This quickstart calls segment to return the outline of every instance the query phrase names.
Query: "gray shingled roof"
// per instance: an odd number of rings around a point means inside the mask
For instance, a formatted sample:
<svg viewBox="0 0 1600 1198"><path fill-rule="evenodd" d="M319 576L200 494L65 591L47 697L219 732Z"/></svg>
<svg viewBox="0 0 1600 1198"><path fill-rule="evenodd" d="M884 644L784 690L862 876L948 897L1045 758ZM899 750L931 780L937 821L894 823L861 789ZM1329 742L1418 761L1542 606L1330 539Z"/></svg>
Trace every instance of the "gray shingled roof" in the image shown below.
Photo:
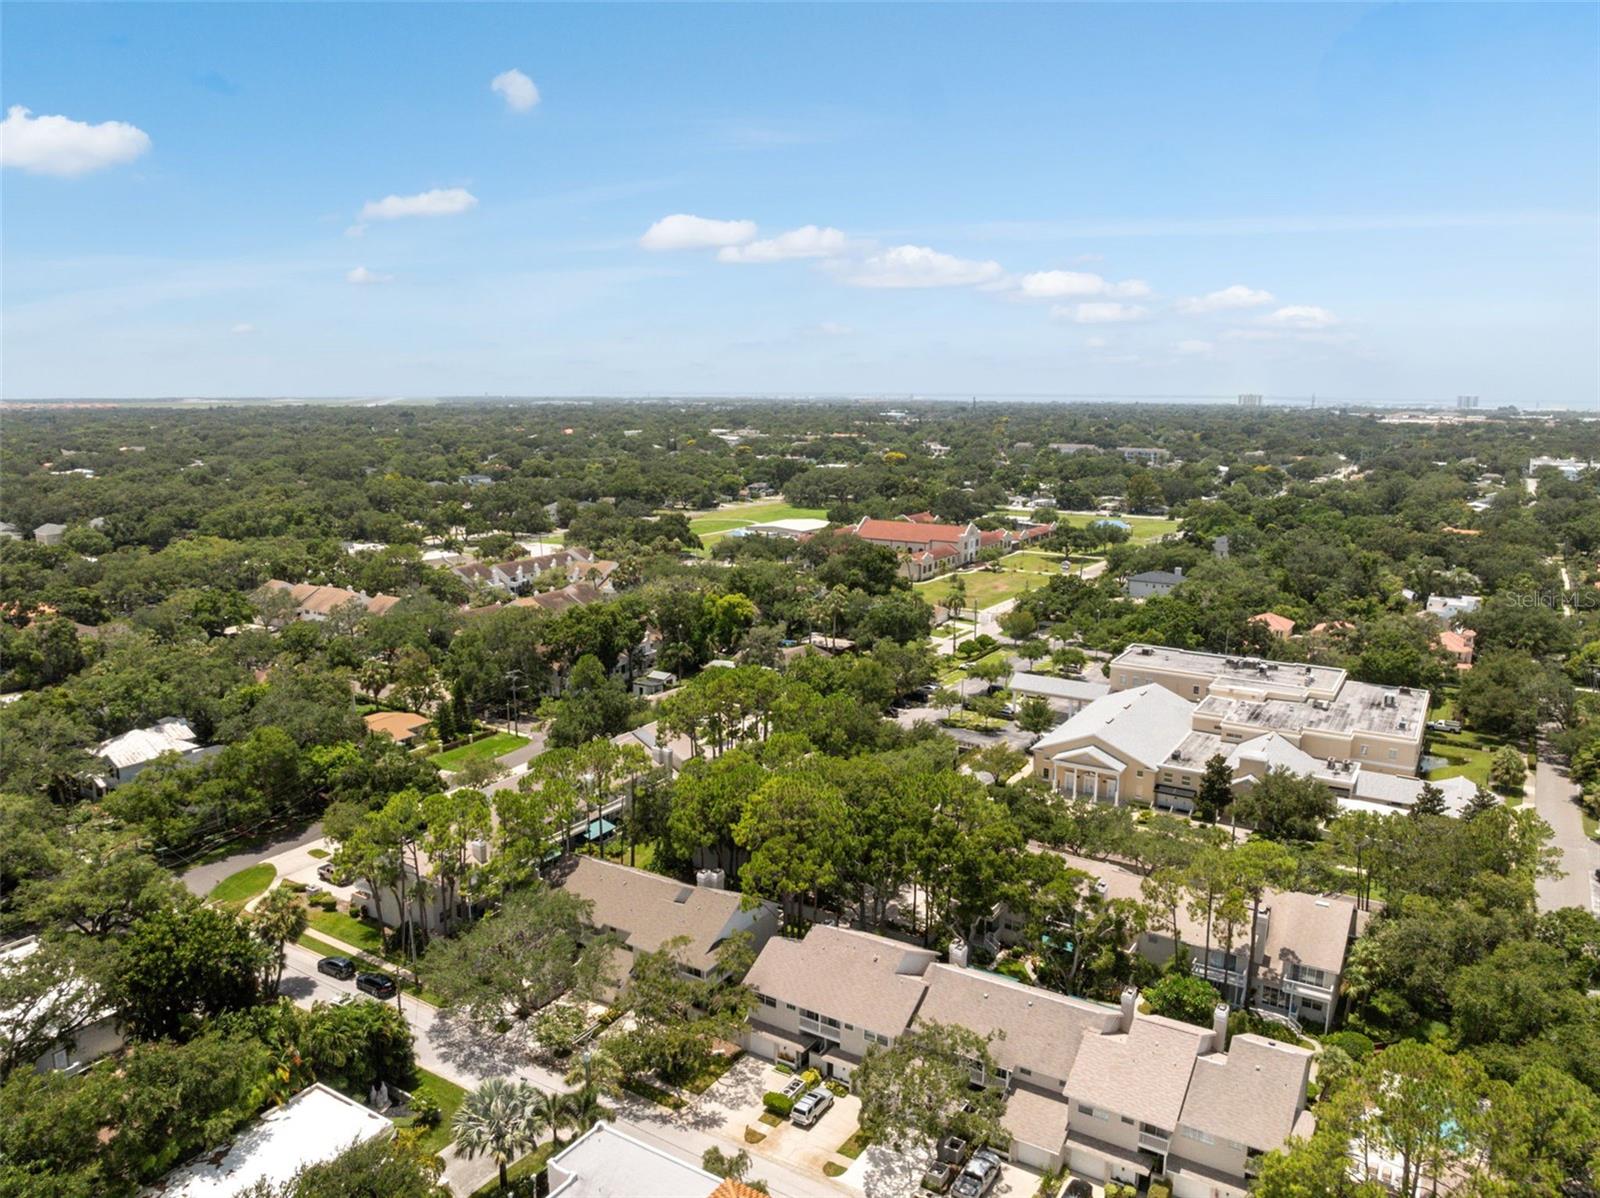
<svg viewBox="0 0 1600 1198"><path fill-rule="evenodd" d="M704 970L715 964L715 951L727 926L740 909L741 897L737 893L691 885L648 872L577 855L551 882L593 903L591 918L596 927L615 930L624 935L626 944L636 952L653 952L669 941L684 935L690 939L682 958L685 964Z"/></svg>
<svg viewBox="0 0 1600 1198"><path fill-rule="evenodd" d="M1181 1124L1215 1137L1224 1138L1264 1152L1278 1148L1292 1131L1301 1102L1312 1056L1312 1051L1254 1035L1235 1036L1226 1053L1205 1056L1196 1061L1181 1115Z"/></svg>
<svg viewBox="0 0 1600 1198"><path fill-rule="evenodd" d="M1211 1043L1212 1031L1156 1016L1137 1016L1129 1032L1085 1036L1066 1084L1067 1093L1077 1102L1110 1110L1170 1131L1177 1125L1196 1058Z"/></svg>
<svg viewBox="0 0 1600 1198"><path fill-rule="evenodd" d="M1119 1022L1118 1008L1059 995L994 974L935 963L926 973L927 993L917 1014L918 1021L960 1025L985 1036L994 1035L988 1048L998 1065L1011 1071L1024 1067L1038 1074L1063 1080L1069 1075L1086 1031L1115 1029Z"/></svg>
<svg viewBox="0 0 1600 1198"><path fill-rule="evenodd" d="M938 959L935 952L862 932L820 925L812 927L802 941L775 938L766 944L746 978L746 983L767 997L811 1010L886 1036L897 1036L909 1025L925 993L921 974Z"/></svg>

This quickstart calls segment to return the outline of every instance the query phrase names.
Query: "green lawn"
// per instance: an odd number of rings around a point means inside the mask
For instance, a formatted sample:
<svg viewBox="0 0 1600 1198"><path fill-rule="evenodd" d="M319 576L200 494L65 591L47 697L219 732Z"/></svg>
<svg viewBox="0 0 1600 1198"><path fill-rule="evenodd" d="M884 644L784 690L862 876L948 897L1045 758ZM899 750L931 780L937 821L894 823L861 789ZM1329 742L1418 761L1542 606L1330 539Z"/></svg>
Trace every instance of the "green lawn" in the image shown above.
<svg viewBox="0 0 1600 1198"><path fill-rule="evenodd" d="M382 934L375 925L340 912L330 912L313 908L308 911L310 927L362 950L376 954L382 954Z"/></svg>
<svg viewBox="0 0 1600 1198"><path fill-rule="evenodd" d="M442 770L457 770L469 761L487 758L491 759L501 756L527 744L528 738L512 733L502 732L433 756L429 760Z"/></svg>
<svg viewBox="0 0 1600 1198"><path fill-rule="evenodd" d="M1063 555L1034 550L1025 550L1011 553L1000 559L1000 564L1009 570L1053 576L1060 574Z"/></svg>
<svg viewBox="0 0 1600 1198"><path fill-rule="evenodd" d="M306 932L301 934L296 943L323 956L348 956L347 950L337 946L310 933Z"/></svg>
<svg viewBox="0 0 1600 1198"><path fill-rule="evenodd" d="M1044 581L1037 573L1007 570L1002 572L979 571L960 575L966 586L966 608L986 608L1044 585ZM953 575L946 575L913 585L927 601L942 603L948 595Z"/></svg>
<svg viewBox="0 0 1600 1198"><path fill-rule="evenodd" d="M1181 522L1175 519L1133 515L1119 515L1108 517L1073 514L1060 517L1071 526L1081 528L1100 520L1114 519L1123 521L1130 526L1131 539L1133 543L1144 543L1156 540L1164 535L1177 531Z"/></svg>
<svg viewBox="0 0 1600 1198"><path fill-rule="evenodd" d="M241 905L266 891L276 876L275 866L265 863L260 863L241 870L223 879L209 892L208 899L213 902L236 905Z"/></svg>
<svg viewBox="0 0 1600 1198"><path fill-rule="evenodd" d="M648 1100L669 1110L680 1110L686 1105L683 1099L669 1090L641 1078L628 1078L621 1083L623 1089L637 1096Z"/></svg>
<svg viewBox="0 0 1600 1198"><path fill-rule="evenodd" d="M858 1158L863 1150L870 1142L862 1131L858 1130L836 1149L839 1154L853 1159Z"/></svg>
<svg viewBox="0 0 1600 1198"><path fill-rule="evenodd" d="M1451 764L1429 771L1427 778L1435 781L1455 777L1465 777L1482 786L1488 787L1490 763L1498 745L1470 732L1455 734L1430 733L1425 751L1431 755L1447 758Z"/></svg>
<svg viewBox="0 0 1600 1198"><path fill-rule="evenodd" d="M437 1102L441 1110L442 1117L438 1125L430 1129L418 1140L418 1145L426 1154L439 1154L452 1142L453 1136L451 1125L456 1112L467 1093L463 1088L448 1080L419 1067L418 1072L420 1081L413 1093L413 1099L425 1095ZM409 1126L409 1120L398 1125Z"/></svg>

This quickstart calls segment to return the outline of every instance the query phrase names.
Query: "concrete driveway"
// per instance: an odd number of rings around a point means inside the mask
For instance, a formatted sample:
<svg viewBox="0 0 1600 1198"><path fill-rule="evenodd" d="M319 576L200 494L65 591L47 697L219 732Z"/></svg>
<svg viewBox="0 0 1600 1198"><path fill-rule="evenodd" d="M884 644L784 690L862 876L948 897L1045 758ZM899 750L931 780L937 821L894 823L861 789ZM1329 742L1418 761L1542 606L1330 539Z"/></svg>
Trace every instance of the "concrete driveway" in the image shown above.
<svg viewBox="0 0 1600 1198"><path fill-rule="evenodd" d="M773 1127L762 1123L764 1093L781 1090L793 1077L778 1072L767 1061L746 1054L695 1104L698 1113L707 1129L737 1143L744 1143L746 1128L765 1136L761 1143L747 1145L752 1157L773 1160L822 1177L824 1165L831 1162L847 1167L849 1161L836 1152L859 1128L860 1100L852 1095L835 1098L831 1107L816 1124L806 1129L786 1121Z"/></svg>
<svg viewBox="0 0 1600 1198"><path fill-rule="evenodd" d="M933 1153L927 1150L899 1152L872 1145L837 1180L871 1198L906 1198L921 1193L920 1182ZM1033 1198L1040 1184L1042 1175L1017 1165L1004 1163L998 1180L989 1192L990 1198Z"/></svg>

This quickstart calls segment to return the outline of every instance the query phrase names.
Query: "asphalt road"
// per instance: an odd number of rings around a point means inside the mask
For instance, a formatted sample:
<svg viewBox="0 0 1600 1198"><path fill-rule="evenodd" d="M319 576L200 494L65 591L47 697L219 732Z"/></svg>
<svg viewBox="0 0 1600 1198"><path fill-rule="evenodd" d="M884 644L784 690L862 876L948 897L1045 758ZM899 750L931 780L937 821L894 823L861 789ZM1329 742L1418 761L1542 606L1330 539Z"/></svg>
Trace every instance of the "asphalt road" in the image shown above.
<svg viewBox="0 0 1600 1198"><path fill-rule="evenodd" d="M182 874L181 880L190 892L204 898L217 883L236 872L287 851L322 838L322 828L320 820L304 829L254 843L225 858L196 867Z"/></svg>
<svg viewBox="0 0 1600 1198"><path fill-rule="evenodd" d="M1535 778L1535 807L1554 832L1554 846L1562 852L1561 868L1566 876L1555 879L1540 878L1537 883L1538 906L1542 911L1567 906L1583 907L1600 915L1600 886L1596 882L1593 871L1600 866L1600 848L1584 834L1581 815L1576 802L1577 788L1568 778L1564 769L1541 755Z"/></svg>

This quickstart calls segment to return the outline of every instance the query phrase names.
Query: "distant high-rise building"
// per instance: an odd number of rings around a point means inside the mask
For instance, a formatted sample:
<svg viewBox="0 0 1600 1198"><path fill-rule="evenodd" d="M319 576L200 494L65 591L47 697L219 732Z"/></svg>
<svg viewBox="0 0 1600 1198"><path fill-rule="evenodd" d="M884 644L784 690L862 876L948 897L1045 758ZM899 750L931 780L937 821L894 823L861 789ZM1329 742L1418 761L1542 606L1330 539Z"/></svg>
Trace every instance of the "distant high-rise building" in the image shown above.
<svg viewBox="0 0 1600 1198"><path fill-rule="evenodd" d="M1475 395L1458 395L1456 399L1456 407L1461 410L1476 410L1479 404L1479 397Z"/></svg>
<svg viewBox="0 0 1600 1198"><path fill-rule="evenodd" d="M1238 394L1238 406L1246 408L1260 408L1264 406L1264 397L1260 394Z"/></svg>

